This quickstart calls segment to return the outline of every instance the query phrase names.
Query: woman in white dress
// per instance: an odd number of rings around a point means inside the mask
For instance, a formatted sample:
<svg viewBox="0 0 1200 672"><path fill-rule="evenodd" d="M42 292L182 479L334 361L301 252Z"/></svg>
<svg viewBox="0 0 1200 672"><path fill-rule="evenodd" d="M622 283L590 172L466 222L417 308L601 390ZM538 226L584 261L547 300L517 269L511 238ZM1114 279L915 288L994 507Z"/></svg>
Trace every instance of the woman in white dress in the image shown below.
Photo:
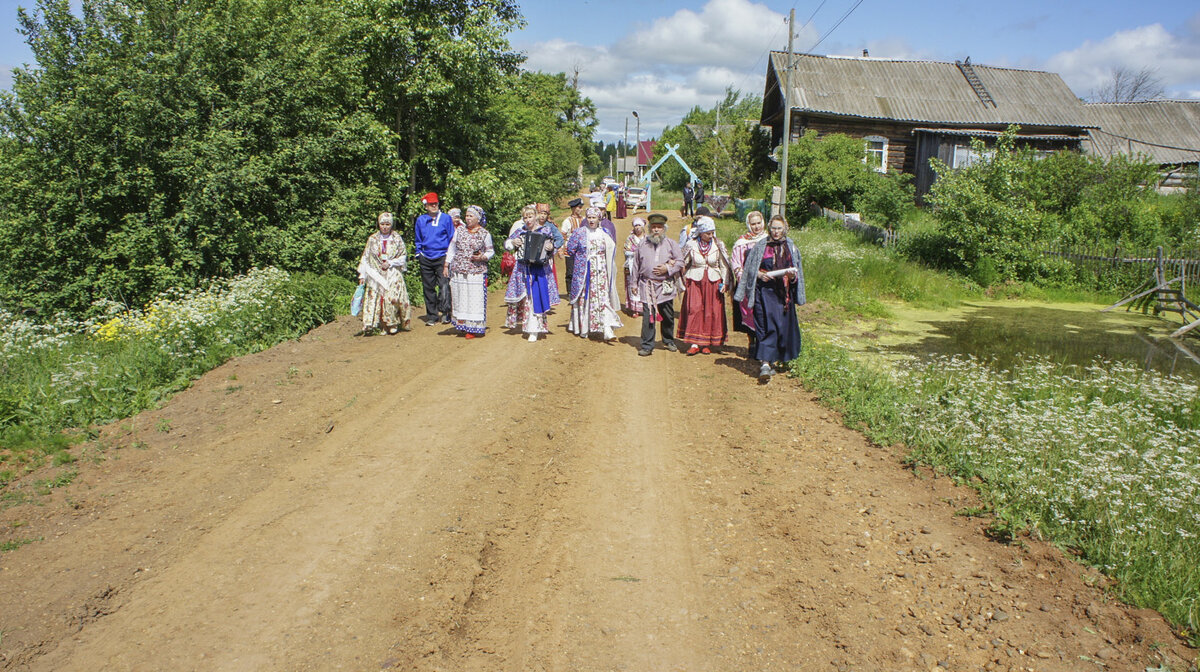
<svg viewBox="0 0 1200 672"><path fill-rule="evenodd" d="M472 339L486 332L487 281L488 261L494 254L492 237L485 227L486 215L480 206L472 205L467 207L464 217L464 225L455 229L444 263L443 274L450 279L452 306L451 322L455 329L463 333L466 339Z"/></svg>
<svg viewBox="0 0 1200 672"><path fill-rule="evenodd" d="M612 329L623 326L619 316L620 302L617 286L617 271L615 263L616 244L612 237L600 227L601 211L595 207L587 209L586 226L576 229L567 244L567 253L573 255L575 260L570 289L571 316L568 330L582 337L598 332L606 342L616 338Z"/></svg>

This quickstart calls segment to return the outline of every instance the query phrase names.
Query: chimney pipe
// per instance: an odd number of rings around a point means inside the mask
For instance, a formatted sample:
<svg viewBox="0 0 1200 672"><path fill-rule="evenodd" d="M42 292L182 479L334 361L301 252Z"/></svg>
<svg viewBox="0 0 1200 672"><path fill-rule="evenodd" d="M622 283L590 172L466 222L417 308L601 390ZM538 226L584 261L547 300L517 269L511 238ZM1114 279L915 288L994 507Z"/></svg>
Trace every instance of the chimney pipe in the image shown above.
<svg viewBox="0 0 1200 672"><path fill-rule="evenodd" d="M862 51L862 56L865 58L869 57L868 49L866 48L865 47Z"/></svg>

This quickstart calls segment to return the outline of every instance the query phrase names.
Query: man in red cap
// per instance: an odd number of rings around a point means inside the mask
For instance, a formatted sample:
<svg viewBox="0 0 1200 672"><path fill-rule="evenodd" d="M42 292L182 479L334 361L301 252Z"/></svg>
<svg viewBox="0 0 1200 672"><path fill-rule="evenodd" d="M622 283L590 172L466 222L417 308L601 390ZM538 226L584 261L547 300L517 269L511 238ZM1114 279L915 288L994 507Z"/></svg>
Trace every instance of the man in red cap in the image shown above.
<svg viewBox="0 0 1200 672"><path fill-rule="evenodd" d="M420 270L426 314L424 321L428 327L439 323L450 324L451 304L449 279L441 272L455 228L451 216L440 211L438 195L434 192L429 192L421 199L427 213L418 216L414 223L414 241Z"/></svg>

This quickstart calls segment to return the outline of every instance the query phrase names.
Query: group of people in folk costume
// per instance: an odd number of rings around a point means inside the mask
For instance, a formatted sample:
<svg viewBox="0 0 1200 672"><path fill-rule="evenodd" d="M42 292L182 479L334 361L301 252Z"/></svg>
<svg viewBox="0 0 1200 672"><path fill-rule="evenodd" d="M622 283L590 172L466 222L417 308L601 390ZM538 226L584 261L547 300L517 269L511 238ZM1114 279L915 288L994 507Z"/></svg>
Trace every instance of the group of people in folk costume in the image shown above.
<svg viewBox="0 0 1200 672"><path fill-rule="evenodd" d="M425 324L431 326L441 323L451 325L470 339L486 332L486 318L488 261L495 255L492 237L486 226L486 214L480 206L470 205L463 212L456 208L447 213L441 212L437 193L430 192L421 199L426 212L415 219L414 238L426 310ZM370 235L358 267L359 283L365 286L362 314L363 333L378 331L394 334L411 325L411 306L403 274L407 267L406 246L400 234L394 230L394 218L391 212L380 213L377 222L379 231Z"/></svg>
<svg viewBox="0 0 1200 672"><path fill-rule="evenodd" d="M604 208L585 208L581 199L574 199L560 227L550 220L549 204L526 205L503 244L515 258L505 293L507 308L505 327L519 330L532 342L548 332L547 316L560 302L554 256L564 257L566 294L570 312L567 330L575 335L612 341L621 322L622 293L626 312L642 319L640 356L651 356L660 333L663 347L677 352L675 298L680 295L678 336L688 347L688 355L708 354L728 341L725 297L732 295L732 329L748 334L750 358L760 362L759 378L767 381L783 363L799 355L801 337L795 308L806 303L801 255L787 235L787 221L777 214L768 224L757 210L746 216L747 231L729 249L715 236L716 224L708 214L699 214L677 241L666 234L667 216L657 213L636 219L623 245L625 285L620 289L616 231ZM449 324L470 339L485 333L488 261L496 254L483 209L476 205L442 214L435 193L423 197L426 212L413 225L427 314L425 324ZM404 242L395 230L392 213L382 213L361 257L358 272L364 290L363 329L394 333L409 326L412 312L403 276L407 261Z"/></svg>

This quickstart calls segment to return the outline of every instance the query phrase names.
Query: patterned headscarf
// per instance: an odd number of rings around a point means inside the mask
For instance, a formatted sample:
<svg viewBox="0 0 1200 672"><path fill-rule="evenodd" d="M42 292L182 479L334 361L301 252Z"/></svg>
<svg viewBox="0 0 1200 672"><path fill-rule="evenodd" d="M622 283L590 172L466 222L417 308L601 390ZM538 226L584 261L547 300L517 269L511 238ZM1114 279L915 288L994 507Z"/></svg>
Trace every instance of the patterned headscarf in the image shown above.
<svg viewBox="0 0 1200 672"><path fill-rule="evenodd" d="M696 221L692 230L692 238L698 238L702 233L709 232L715 232L716 229L714 220L710 217L704 216L700 216Z"/></svg>
<svg viewBox="0 0 1200 672"><path fill-rule="evenodd" d="M640 217L635 217L632 222L632 228L636 228L640 226L644 229L647 227L646 221Z"/></svg>
<svg viewBox="0 0 1200 672"><path fill-rule="evenodd" d="M486 215L484 211L480 206L476 205L470 205L465 208L469 211L475 212L479 219L481 226L486 226Z"/></svg>
<svg viewBox="0 0 1200 672"><path fill-rule="evenodd" d="M537 211L540 212L550 213L551 209L550 205L547 203L536 203L535 206Z"/></svg>
<svg viewBox="0 0 1200 672"><path fill-rule="evenodd" d="M453 218L461 219L462 211L458 208L451 208L447 213Z"/></svg>
<svg viewBox="0 0 1200 672"><path fill-rule="evenodd" d="M602 217L605 211L598 207L592 206L587 209L585 213L587 217L591 217L593 215L600 217Z"/></svg>

